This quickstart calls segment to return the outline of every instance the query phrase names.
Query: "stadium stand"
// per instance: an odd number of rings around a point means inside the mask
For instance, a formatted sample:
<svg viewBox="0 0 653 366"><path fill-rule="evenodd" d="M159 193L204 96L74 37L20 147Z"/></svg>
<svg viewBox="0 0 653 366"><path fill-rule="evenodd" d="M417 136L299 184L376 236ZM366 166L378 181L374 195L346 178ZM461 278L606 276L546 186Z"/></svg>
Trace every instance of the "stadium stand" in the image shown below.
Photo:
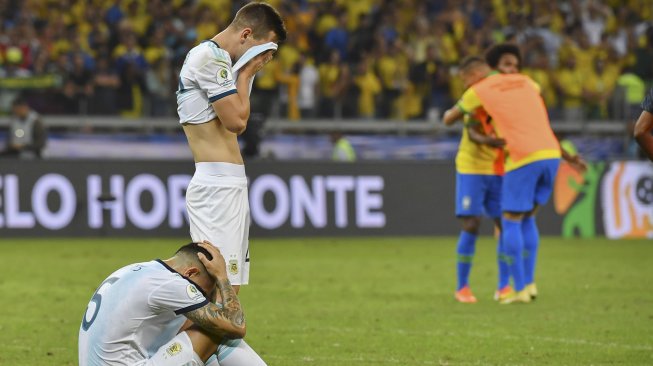
<svg viewBox="0 0 653 366"><path fill-rule="evenodd" d="M631 117L631 105L636 105L653 79L653 18L651 1L619 0L589 1L443 1L439 0L281 1L270 1L282 11L291 36L276 58L257 79L257 95L274 100L272 111L275 116L292 120L313 118L370 118L421 119L437 114L460 95L461 85L455 76L456 64L464 55L479 54L492 43L510 41L520 45L524 53L524 70L542 85L544 96L554 119L609 119ZM26 90L36 109L45 114L74 114L138 116L174 116L174 95L177 74L186 51L199 41L211 37L225 26L242 1L118 0L31 0L3 2L0 36L1 107L5 111L15 93Z"/></svg>

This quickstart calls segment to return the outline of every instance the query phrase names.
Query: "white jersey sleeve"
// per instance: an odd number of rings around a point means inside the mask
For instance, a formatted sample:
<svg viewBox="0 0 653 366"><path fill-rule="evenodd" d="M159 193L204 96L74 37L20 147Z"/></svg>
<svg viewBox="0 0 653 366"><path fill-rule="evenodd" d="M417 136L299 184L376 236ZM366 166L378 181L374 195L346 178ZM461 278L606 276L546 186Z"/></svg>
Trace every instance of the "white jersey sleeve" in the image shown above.
<svg viewBox="0 0 653 366"><path fill-rule="evenodd" d="M181 123L202 124L218 117L210 104L220 99L237 92L229 53L219 47L217 43L210 40L201 43L189 51L187 55L180 73L177 95L178 112Z"/></svg>
<svg viewBox="0 0 653 366"><path fill-rule="evenodd" d="M202 307L208 304L208 300L200 290L186 279L180 276L178 276L161 285L150 294L148 301L155 311L172 311L177 315L182 315L188 312Z"/></svg>

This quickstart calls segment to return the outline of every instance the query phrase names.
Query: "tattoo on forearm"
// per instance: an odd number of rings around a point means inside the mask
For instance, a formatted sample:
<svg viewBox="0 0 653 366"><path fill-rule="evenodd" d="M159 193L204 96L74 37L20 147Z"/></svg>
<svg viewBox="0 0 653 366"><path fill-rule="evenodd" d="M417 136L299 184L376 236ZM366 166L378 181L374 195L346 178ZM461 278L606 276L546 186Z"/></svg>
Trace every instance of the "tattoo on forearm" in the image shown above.
<svg viewBox="0 0 653 366"><path fill-rule="evenodd" d="M223 280L218 280L218 287L220 291L222 299L223 310L225 317L235 325L239 327L243 325L244 321L244 315L240 303L234 290L228 280L227 278Z"/></svg>
<svg viewBox="0 0 653 366"><path fill-rule="evenodd" d="M235 292L227 279L223 280L218 280L217 286L222 298L222 304L218 304L210 303L206 306L187 313L186 317L205 330L214 336L219 337L223 337L228 333L228 329L223 329L214 319L221 319L229 322L237 328L241 328L245 322L244 315L239 301Z"/></svg>
<svg viewBox="0 0 653 366"><path fill-rule="evenodd" d="M227 334L226 330L219 326L213 319L218 318L224 318L219 307L213 303L209 303L208 305L195 310L191 311L186 314L186 317L194 323L215 337L220 338Z"/></svg>

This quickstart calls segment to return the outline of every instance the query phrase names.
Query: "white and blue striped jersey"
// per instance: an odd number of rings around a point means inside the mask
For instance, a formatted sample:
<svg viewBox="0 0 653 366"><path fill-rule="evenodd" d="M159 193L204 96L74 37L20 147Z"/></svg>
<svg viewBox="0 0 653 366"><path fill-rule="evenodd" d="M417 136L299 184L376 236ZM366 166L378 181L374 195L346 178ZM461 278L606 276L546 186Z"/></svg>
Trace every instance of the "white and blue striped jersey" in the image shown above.
<svg viewBox="0 0 653 366"><path fill-rule="evenodd" d="M217 43L211 40L206 40L190 50L187 55L180 73L178 89L176 93L177 97L178 112L180 123L201 124L212 120L217 117L211 103L219 99L237 92L232 67L232 62L229 53L219 47Z"/></svg>
<svg viewBox="0 0 653 366"><path fill-rule="evenodd" d="M206 305L208 301L199 288L189 280L179 274L160 260L127 265L111 274L97 289L89 303L79 331L79 366L130 365L149 358L163 345L176 335L186 319L183 314Z"/></svg>

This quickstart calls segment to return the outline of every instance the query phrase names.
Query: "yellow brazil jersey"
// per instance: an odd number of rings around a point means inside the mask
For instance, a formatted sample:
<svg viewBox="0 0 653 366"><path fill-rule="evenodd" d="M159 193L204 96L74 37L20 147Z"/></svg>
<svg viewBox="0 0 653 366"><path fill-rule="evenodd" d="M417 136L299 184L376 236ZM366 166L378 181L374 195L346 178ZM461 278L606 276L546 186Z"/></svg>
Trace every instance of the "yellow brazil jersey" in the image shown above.
<svg viewBox="0 0 653 366"><path fill-rule="evenodd" d="M278 61L274 57L270 62L263 67L257 74L255 80L255 84L258 89L269 90L275 90L278 85L278 76L280 73L280 66Z"/></svg>
<svg viewBox="0 0 653 366"><path fill-rule="evenodd" d="M545 102L548 107L557 105L557 97L555 88L554 88L550 73L546 70L539 68L532 68L528 69L524 69L522 72L532 78L535 83L539 85L541 90L540 92Z"/></svg>
<svg viewBox="0 0 653 366"><path fill-rule="evenodd" d="M481 87L480 82L467 89L456 105L464 114L469 114L481 107L487 109L493 119L496 133L507 140L505 170L510 171L536 161L556 158L560 158L560 148L550 127L544 104L540 96L532 93L540 94L540 87L529 78L521 74L498 75L493 73L483 81L489 81ZM507 100L496 92L499 88L493 88L495 81L506 81L505 86L516 85L521 89L511 93L511 99ZM519 91L528 89L532 91L523 95ZM483 91L483 101L479 95Z"/></svg>
<svg viewBox="0 0 653 366"><path fill-rule="evenodd" d="M562 96L563 106L566 108L577 108L582 106L582 94L583 90L584 76L576 69L563 68L556 71L555 78L562 92Z"/></svg>
<svg viewBox="0 0 653 366"><path fill-rule="evenodd" d="M376 66L379 77L382 84L385 88L392 89L396 87L395 82L396 75L399 67L396 59L389 55L382 55L377 61Z"/></svg>
<svg viewBox="0 0 653 366"><path fill-rule="evenodd" d="M216 35L219 31L218 24L214 21L202 21L196 25L197 39L200 40L210 39Z"/></svg>
<svg viewBox="0 0 653 366"><path fill-rule="evenodd" d="M503 172L503 155L500 149L494 148L487 145L477 144L470 139L468 131L471 128L475 128L482 123L480 119L487 118L487 114L479 107L474 115L466 114L464 120L464 126L461 139L455 161L457 172L463 174L492 175L501 175Z"/></svg>
<svg viewBox="0 0 653 366"><path fill-rule="evenodd" d="M578 72L584 75L593 68L593 62L599 53L599 49L594 47L589 48L585 49L578 47L571 47L571 55L575 58Z"/></svg>
<svg viewBox="0 0 653 366"><path fill-rule="evenodd" d="M381 83L376 75L369 69L367 72L354 78L354 82L360 91L360 95L358 101L359 114L363 117L373 117L375 112L375 97L382 91Z"/></svg>
<svg viewBox="0 0 653 366"><path fill-rule="evenodd" d="M298 48L291 44L286 44L280 48L275 57L279 62L282 71L288 71L292 69L293 65L298 62L301 57L301 52Z"/></svg>

